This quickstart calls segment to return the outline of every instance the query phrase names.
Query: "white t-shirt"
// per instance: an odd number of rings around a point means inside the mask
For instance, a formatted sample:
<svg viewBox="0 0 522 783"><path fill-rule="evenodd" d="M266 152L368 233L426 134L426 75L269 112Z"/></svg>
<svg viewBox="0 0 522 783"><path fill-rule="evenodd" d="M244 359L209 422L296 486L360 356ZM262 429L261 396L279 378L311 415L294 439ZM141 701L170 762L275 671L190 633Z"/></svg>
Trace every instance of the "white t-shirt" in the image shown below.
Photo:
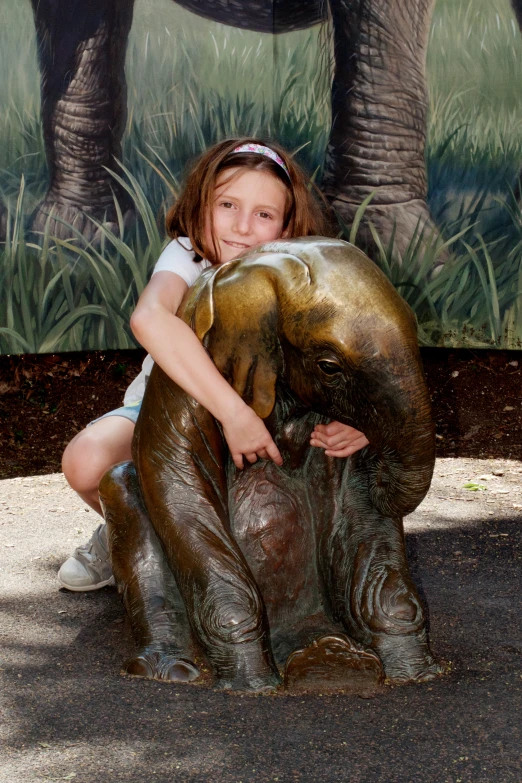
<svg viewBox="0 0 522 783"><path fill-rule="evenodd" d="M171 241L162 252L154 268L152 276L158 272L168 271L176 274L186 282L189 288L193 285L202 272L212 264L206 258L195 263L194 258L195 254L193 250L189 238L181 237L176 240ZM143 398L146 384L154 363L152 357L148 354L143 362L141 371L127 389L123 401L124 406L132 406L138 404Z"/></svg>

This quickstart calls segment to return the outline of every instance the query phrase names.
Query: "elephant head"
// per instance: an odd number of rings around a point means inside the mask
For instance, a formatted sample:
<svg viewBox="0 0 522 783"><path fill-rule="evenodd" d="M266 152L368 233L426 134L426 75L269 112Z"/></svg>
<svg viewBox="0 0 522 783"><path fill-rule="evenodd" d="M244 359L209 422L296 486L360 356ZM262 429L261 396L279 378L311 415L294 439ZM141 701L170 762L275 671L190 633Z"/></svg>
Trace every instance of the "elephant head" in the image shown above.
<svg viewBox="0 0 522 783"><path fill-rule="evenodd" d="M381 271L360 251L343 241L313 238L304 240L266 244L243 257L206 273L189 293L180 314L188 321L211 355L218 368L244 400L264 419L270 416L276 401L276 387L283 382L303 407L356 427L365 433L371 443L363 457L368 473L370 498L381 513L400 517L412 511L421 501L429 487L434 463L434 435L428 393L421 368L414 315Z"/></svg>

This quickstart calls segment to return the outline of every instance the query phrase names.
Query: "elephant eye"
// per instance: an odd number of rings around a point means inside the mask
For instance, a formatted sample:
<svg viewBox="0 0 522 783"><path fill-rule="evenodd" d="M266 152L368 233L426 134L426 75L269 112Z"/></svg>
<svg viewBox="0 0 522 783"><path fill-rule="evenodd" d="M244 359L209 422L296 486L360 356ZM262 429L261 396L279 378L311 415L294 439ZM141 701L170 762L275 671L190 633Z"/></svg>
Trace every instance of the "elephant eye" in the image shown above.
<svg viewBox="0 0 522 783"><path fill-rule="evenodd" d="M336 363L332 361L326 360L319 360L318 364L321 370L326 374L331 376L342 372L342 368Z"/></svg>

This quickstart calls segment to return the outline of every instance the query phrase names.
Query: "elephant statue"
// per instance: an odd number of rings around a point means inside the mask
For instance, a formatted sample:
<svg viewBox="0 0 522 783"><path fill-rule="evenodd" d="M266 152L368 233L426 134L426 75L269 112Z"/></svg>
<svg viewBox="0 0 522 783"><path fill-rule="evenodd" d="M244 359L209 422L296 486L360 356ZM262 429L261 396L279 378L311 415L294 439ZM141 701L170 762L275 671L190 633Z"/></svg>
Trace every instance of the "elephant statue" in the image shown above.
<svg viewBox="0 0 522 783"><path fill-rule="evenodd" d="M282 467L262 459L240 471L233 464L218 422L155 365L148 383L133 442L133 461L114 466L101 480L100 497L105 510L113 571L129 615L138 651L124 666L127 673L165 680L195 680L200 674L195 655L206 657L218 688L261 691L277 688L282 676L287 687L348 687L355 680L365 683L425 681L442 671L429 652L424 611L407 568L402 519L422 501L430 485L434 462L434 432L428 394L420 361L414 315L379 269L358 249L340 240L316 238L273 242L248 251L244 257L207 270L186 294L178 314L195 331L224 377L265 422L284 459ZM348 459L333 458L308 444L313 427L332 418L364 431L371 444Z"/></svg>
<svg viewBox="0 0 522 783"><path fill-rule="evenodd" d="M433 0L246 0L240 3L227 0L174 0L202 17L243 29L279 34L309 27L328 20L332 34L334 62L331 102L333 120L326 155L323 190L346 225L350 225L361 202L373 193L360 227L358 241L371 245L370 220L377 229L385 245L393 235L396 249L403 255L413 235L420 231L433 238L437 235L426 203L427 185L424 155L427 111L425 61ZM125 50L133 16L133 0L32 0L41 74L42 121L50 178L49 192L33 214L32 229L43 232L48 221L55 236L68 236L67 222L91 239L98 230L88 216L110 223L117 230L114 194L123 206L127 197L108 171L121 154L121 142L126 116Z"/></svg>

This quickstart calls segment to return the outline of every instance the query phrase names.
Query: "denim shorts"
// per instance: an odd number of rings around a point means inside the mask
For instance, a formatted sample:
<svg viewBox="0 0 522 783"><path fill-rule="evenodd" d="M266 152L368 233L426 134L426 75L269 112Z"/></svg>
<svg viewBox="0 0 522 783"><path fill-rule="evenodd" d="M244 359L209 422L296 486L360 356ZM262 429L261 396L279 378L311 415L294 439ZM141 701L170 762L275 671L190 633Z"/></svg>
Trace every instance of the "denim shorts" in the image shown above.
<svg viewBox="0 0 522 783"><path fill-rule="evenodd" d="M141 400L128 405L112 410L90 422L87 426L89 426L105 418L112 416L120 416L128 419L135 424L137 420L141 406Z"/></svg>

